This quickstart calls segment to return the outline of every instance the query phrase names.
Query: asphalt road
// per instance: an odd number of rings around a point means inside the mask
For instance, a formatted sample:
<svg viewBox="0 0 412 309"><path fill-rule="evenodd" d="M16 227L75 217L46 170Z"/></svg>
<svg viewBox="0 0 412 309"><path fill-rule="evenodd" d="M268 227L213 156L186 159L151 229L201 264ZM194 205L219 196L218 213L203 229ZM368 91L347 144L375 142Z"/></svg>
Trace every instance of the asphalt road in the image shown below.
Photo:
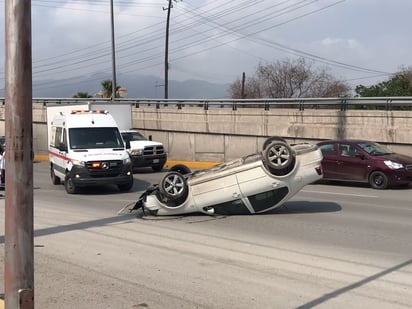
<svg viewBox="0 0 412 309"><path fill-rule="evenodd" d="M113 308L367 308L411 308L412 295L412 187L380 191L371 189L364 185L345 185L317 184L307 186L289 202L271 213L252 216L220 216L192 215L173 217L137 217L133 215L117 215L118 210L134 201L148 185L159 181L162 174L144 170L135 175L135 185L131 192L120 194L114 186L95 189L76 195L67 195L62 185L51 185L46 161L34 164L35 286L35 308L81 308L90 309ZM0 215L0 277L4 278L4 215ZM0 199L0 212L4 214L4 199ZM4 279L0 284L0 295L4 290Z"/></svg>

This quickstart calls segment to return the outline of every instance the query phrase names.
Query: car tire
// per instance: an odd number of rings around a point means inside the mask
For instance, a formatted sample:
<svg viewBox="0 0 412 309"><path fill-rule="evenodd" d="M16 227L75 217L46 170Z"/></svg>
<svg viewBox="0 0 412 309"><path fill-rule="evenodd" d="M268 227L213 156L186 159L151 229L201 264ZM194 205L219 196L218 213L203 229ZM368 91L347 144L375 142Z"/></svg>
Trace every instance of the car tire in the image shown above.
<svg viewBox="0 0 412 309"><path fill-rule="evenodd" d="M65 188L67 193L70 194L77 194L79 192L78 188L73 182L72 178L68 175L66 175L64 183Z"/></svg>
<svg viewBox="0 0 412 309"><path fill-rule="evenodd" d="M187 198L188 186L185 177L181 173L174 171L165 174L161 181L159 189L161 194L167 199L173 201L181 200Z"/></svg>
<svg viewBox="0 0 412 309"><path fill-rule="evenodd" d="M132 180L131 181L125 184L119 184L118 187L120 191L124 192L128 191L132 188L134 183L132 178Z"/></svg>
<svg viewBox="0 0 412 309"><path fill-rule="evenodd" d="M273 174L277 176L283 176L289 174L294 168L296 160L294 151L291 148L287 143L281 140L276 139L271 141L271 143L266 146L263 152L263 160L265 165L269 171Z"/></svg>
<svg viewBox="0 0 412 309"><path fill-rule="evenodd" d="M267 138L263 145L263 148L261 149L265 150L269 144L273 142L274 141L281 141L285 143L287 143L287 142L284 138L277 136L273 136L268 138Z"/></svg>
<svg viewBox="0 0 412 309"><path fill-rule="evenodd" d="M172 166L169 170L169 171L173 171L178 172L183 175L190 174L191 172L190 168L185 165L181 164L179 164Z"/></svg>
<svg viewBox="0 0 412 309"><path fill-rule="evenodd" d="M163 167L163 165L155 165L157 166L152 166L152 170L155 172L159 172L162 171Z"/></svg>
<svg viewBox="0 0 412 309"><path fill-rule="evenodd" d="M55 175L54 169L53 165L51 165L50 172L51 180L53 185L59 185L61 182L60 178Z"/></svg>
<svg viewBox="0 0 412 309"><path fill-rule="evenodd" d="M388 179L386 175L383 172L379 171L375 171L371 173L369 177L369 183L372 188L377 189L386 189L388 186Z"/></svg>

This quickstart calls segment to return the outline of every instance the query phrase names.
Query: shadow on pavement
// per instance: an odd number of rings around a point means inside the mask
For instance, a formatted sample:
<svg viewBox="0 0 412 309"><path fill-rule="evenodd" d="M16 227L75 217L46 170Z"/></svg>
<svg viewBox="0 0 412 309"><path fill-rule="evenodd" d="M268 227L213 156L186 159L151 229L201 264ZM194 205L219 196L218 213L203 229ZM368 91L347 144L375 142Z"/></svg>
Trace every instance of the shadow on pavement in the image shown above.
<svg viewBox="0 0 412 309"><path fill-rule="evenodd" d="M342 208L339 204L332 202L324 202L294 201L289 201L278 207L274 209L263 214L292 214L315 213L336 212L342 210Z"/></svg>
<svg viewBox="0 0 412 309"><path fill-rule="evenodd" d="M339 296L340 295L360 287L371 282L391 273L399 270L411 264L412 264L412 259L411 259L375 274L375 275L370 276L358 281L326 294L320 297L298 307L295 309L307 309L316 307L321 304L326 302L331 299Z"/></svg>
<svg viewBox="0 0 412 309"><path fill-rule="evenodd" d="M131 220L135 219L135 216L127 214L123 215L117 215L117 216L100 219L89 221L57 226L43 229L35 230L34 233L34 237L38 237L43 236L60 233L76 230L82 230L87 229L93 227L99 227L121 222L125 223L132 222ZM0 244L4 243L5 239L4 235L0 235Z"/></svg>

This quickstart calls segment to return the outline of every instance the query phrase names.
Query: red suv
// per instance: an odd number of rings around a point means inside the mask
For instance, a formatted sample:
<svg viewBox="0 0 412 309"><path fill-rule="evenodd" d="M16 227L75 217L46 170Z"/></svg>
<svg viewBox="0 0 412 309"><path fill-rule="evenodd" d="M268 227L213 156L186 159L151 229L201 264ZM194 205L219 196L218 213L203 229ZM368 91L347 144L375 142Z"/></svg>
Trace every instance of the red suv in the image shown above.
<svg viewBox="0 0 412 309"><path fill-rule="evenodd" d="M379 189L385 189L390 186L409 185L412 181L412 157L391 152L382 145L374 142L363 140L329 140L318 143L323 155L322 166L324 175L324 179L344 181L368 182L372 188Z"/></svg>

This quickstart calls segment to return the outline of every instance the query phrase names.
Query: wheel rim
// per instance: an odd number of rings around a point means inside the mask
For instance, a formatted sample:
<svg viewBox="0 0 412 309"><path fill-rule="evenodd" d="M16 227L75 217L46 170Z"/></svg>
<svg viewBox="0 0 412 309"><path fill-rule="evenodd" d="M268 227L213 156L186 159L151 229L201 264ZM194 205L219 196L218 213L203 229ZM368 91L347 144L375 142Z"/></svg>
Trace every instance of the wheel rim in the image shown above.
<svg viewBox="0 0 412 309"><path fill-rule="evenodd" d="M382 175L377 175L374 177L374 181L375 185L380 186L382 186L384 182L384 179Z"/></svg>
<svg viewBox="0 0 412 309"><path fill-rule="evenodd" d="M172 196L177 196L181 194L183 192L184 188L184 182L183 178L178 175L170 175L165 179L164 184L164 188L165 192L166 192Z"/></svg>
<svg viewBox="0 0 412 309"><path fill-rule="evenodd" d="M282 167L288 164L288 163L290 159L290 153L287 147L286 147L282 145L275 145L270 148L268 155L268 158L273 166L278 167Z"/></svg>

